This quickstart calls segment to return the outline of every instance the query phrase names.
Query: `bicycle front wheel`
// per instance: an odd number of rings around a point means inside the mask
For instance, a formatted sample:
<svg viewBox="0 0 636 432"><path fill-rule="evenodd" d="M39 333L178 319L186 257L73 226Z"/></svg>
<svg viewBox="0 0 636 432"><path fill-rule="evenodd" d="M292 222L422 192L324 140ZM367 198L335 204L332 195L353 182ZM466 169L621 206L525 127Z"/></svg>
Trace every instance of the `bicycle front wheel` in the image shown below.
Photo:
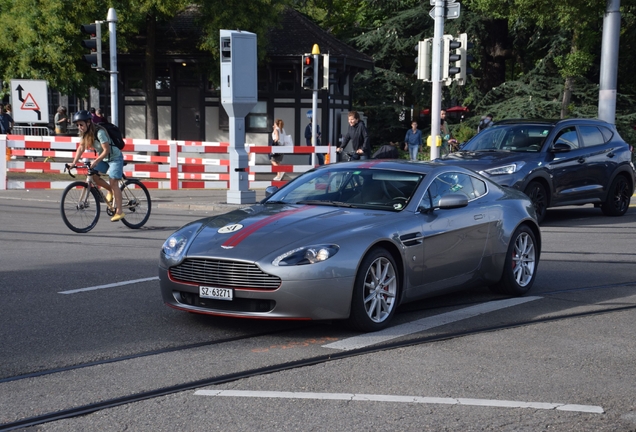
<svg viewBox="0 0 636 432"><path fill-rule="evenodd" d="M90 188L86 182L77 181L72 183L67 186L62 195L60 210L62 218L67 227L73 231L79 233L85 233L93 229L99 220L100 212L100 202L96 188Z"/></svg>
<svg viewBox="0 0 636 432"><path fill-rule="evenodd" d="M130 228L135 229L141 228L148 220L151 212L151 199L148 191L145 185L140 181L136 179L128 179L120 186L122 193L122 209L126 216L121 221Z"/></svg>

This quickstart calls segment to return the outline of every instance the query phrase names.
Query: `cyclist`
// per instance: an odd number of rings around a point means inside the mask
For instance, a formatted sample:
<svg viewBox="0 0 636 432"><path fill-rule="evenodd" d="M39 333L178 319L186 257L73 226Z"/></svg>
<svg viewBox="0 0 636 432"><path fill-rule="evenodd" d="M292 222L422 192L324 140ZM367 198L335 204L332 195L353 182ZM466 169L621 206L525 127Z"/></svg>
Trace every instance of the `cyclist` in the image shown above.
<svg viewBox="0 0 636 432"><path fill-rule="evenodd" d="M110 220L114 222L124 219L125 215L122 211L122 197L118 182L122 178L123 172L123 154L117 147L113 145L110 138L105 130L101 128L97 128L92 121L92 117L90 112L86 110L81 110L74 114L73 121L78 127L80 142L75 157L71 166L75 166L85 150L94 150L96 154L96 158L91 162L90 168L102 173L108 173L110 184L101 178L99 174L92 175L95 183L108 191L106 199L110 204L114 198L116 210L116 214Z"/></svg>

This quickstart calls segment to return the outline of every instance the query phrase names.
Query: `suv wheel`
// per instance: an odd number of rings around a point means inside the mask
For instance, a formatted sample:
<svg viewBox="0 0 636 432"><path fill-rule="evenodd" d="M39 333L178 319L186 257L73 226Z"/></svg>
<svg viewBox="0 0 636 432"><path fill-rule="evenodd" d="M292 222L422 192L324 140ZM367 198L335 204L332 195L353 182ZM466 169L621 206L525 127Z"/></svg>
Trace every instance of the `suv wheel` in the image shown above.
<svg viewBox="0 0 636 432"><path fill-rule="evenodd" d="M601 205L601 209L604 214L608 216L623 216L628 210L631 197L631 190L627 180L624 176L618 175L614 180L611 185L605 202Z"/></svg>
<svg viewBox="0 0 636 432"><path fill-rule="evenodd" d="M531 200L534 206L536 212L537 218L537 222L540 223L542 222L546 214L548 205L548 198L544 186L540 183L536 181L532 181L527 187L524 192Z"/></svg>

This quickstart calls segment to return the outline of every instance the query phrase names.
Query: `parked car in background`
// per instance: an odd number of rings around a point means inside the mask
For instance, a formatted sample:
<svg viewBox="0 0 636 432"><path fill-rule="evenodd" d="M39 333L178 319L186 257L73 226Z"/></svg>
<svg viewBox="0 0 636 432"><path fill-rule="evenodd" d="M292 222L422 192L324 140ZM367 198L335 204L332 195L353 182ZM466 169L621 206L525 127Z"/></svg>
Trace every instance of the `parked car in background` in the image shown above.
<svg viewBox="0 0 636 432"><path fill-rule="evenodd" d="M635 183L635 173L632 158L633 148L620 137L614 125L600 120L575 118L555 121L513 120L503 120L477 134L458 151L436 160L437 162L465 167L476 171L502 186L516 189L525 192L534 204L539 222L543 221L547 208L559 206L593 204L609 216L621 216L627 212Z"/></svg>
<svg viewBox="0 0 636 432"><path fill-rule="evenodd" d="M540 232L530 198L517 190L502 188L474 172L458 167L398 160L366 160L325 165L301 175L280 189L269 187L266 200L258 204L189 223L170 236L161 248L159 268L160 284L164 302L173 308L195 313L257 319L348 320L351 327L361 331L374 331L387 327L399 304L447 292L487 285L499 294L522 295L531 288L536 277L541 248Z"/></svg>

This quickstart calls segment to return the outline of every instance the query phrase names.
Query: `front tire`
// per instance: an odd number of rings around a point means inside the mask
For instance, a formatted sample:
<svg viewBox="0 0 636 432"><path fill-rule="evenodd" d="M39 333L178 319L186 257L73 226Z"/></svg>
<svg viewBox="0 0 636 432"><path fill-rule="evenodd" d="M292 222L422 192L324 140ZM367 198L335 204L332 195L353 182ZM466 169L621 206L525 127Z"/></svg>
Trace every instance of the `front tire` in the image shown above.
<svg viewBox="0 0 636 432"><path fill-rule="evenodd" d="M519 296L528 292L532 286L536 277L536 272L539 260L539 253L535 236L533 231L526 225L522 225L517 228L514 233L509 244L505 260L503 273L501 278L495 285L491 286L491 290L496 293L515 296Z"/></svg>
<svg viewBox="0 0 636 432"><path fill-rule="evenodd" d="M613 181L611 185L605 202L601 205L601 209L604 215L609 216L623 216L628 210L632 192L627 179L622 175L618 175Z"/></svg>
<svg viewBox="0 0 636 432"><path fill-rule="evenodd" d="M547 212L548 204L548 197L544 186L540 183L536 181L532 181L527 187L524 192L531 200L535 209L537 218L537 222L540 224L543 220Z"/></svg>
<svg viewBox="0 0 636 432"><path fill-rule="evenodd" d="M400 280L394 258L386 249L378 247L372 250L364 257L357 274L354 287L349 324L353 329L364 332L377 331L387 327L397 308Z"/></svg>
<svg viewBox="0 0 636 432"><path fill-rule="evenodd" d="M122 209L126 216L121 221L128 227L132 229L137 229L142 227L149 219L151 211L151 200L150 195L146 187L141 181L134 179L129 179L121 186L122 196Z"/></svg>
<svg viewBox="0 0 636 432"><path fill-rule="evenodd" d="M89 188L86 182L77 181L68 185L63 192L61 200L60 209L62 218L67 227L73 231L79 233L86 233L93 229L99 220L100 212L100 200L99 193L96 188Z"/></svg>

